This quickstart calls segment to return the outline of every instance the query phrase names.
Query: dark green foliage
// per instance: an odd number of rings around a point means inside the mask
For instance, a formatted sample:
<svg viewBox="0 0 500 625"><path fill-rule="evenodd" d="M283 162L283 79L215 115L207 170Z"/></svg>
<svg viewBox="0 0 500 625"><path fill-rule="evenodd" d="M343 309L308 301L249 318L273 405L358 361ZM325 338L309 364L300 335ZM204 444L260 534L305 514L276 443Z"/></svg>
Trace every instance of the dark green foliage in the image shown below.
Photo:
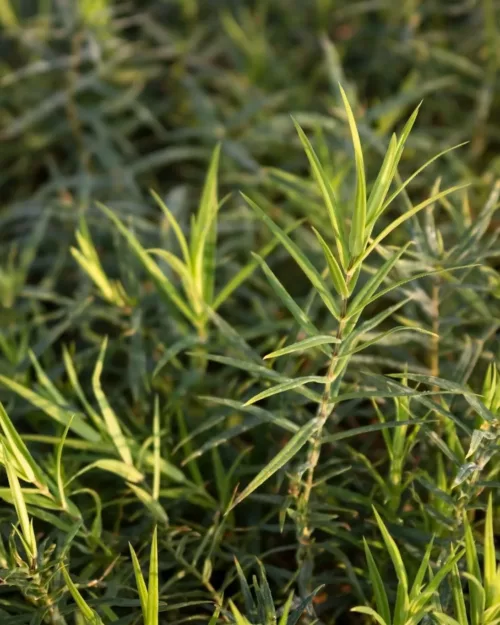
<svg viewBox="0 0 500 625"><path fill-rule="evenodd" d="M0 1L0 116L2 207L0 211L0 624L5 625L161 624L193 621L245 625L378 622L382 625L494 625L500 617L496 549L500 391L498 343L500 279L498 272L499 1L232 0L39 0L32 2Z"/></svg>

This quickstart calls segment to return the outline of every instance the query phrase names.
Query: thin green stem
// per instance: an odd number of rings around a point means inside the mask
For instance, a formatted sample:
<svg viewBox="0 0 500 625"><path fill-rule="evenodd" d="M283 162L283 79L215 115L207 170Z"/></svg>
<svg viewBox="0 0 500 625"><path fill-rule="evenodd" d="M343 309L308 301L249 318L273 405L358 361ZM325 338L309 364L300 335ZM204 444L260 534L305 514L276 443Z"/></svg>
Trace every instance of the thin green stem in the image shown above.
<svg viewBox="0 0 500 625"><path fill-rule="evenodd" d="M318 427L311 440L307 459L307 474L298 498L298 525L297 530L299 546L297 554L297 561L300 570L304 571L305 584L301 591L308 593L312 590L309 586L314 564L311 539L313 529L310 522L310 500L314 485L315 471L318 465L321 453L321 443L324 427L335 407L335 402L331 396L332 386L339 373L338 365L341 342L344 336L348 302L348 298L343 298L341 304L341 312L336 335L339 341L334 348L327 372L326 380L317 413ZM344 278L348 287L352 276L349 267Z"/></svg>

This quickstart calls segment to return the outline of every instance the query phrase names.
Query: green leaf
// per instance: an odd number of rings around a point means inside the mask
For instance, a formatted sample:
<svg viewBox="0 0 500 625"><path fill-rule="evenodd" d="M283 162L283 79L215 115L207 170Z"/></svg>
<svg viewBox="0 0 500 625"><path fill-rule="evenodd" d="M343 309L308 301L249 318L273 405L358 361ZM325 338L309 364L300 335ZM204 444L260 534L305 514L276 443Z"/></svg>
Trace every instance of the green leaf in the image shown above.
<svg viewBox="0 0 500 625"><path fill-rule="evenodd" d="M131 555L136 584L140 600L143 617L145 624L147 621L148 597L148 592L142 571L140 564L133 546L129 542L129 547Z"/></svg>
<svg viewBox="0 0 500 625"><path fill-rule="evenodd" d="M257 260L261 266L272 288L283 304L290 312L298 324L307 334L314 335L320 335L319 331L310 320L307 315L296 303L263 259L253 255Z"/></svg>
<svg viewBox="0 0 500 625"><path fill-rule="evenodd" d="M403 152L405 144L417 118L421 103L420 102L406 123L401 134L401 136L397 143L396 152L391 160L392 162L392 170L386 174L392 180L397 176L397 168ZM378 201L372 200L371 209L369 213L369 227L372 228L376 220L383 212L388 205L388 203L383 203L388 190L388 188L383 198L378 199L378 192L376 196ZM391 152L390 147L386 156Z"/></svg>
<svg viewBox="0 0 500 625"><path fill-rule="evenodd" d="M109 435L124 463L132 467L133 461L130 449L121 429L117 416L111 407L102 389L100 381L108 339L105 337L102 343L92 378L92 384L95 396L99 405Z"/></svg>
<svg viewBox="0 0 500 625"><path fill-rule="evenodd" d="M327 344L338 344L342 341L336 337L329 335L320 335L319 336L315 336L297 342L270 353L264 356L264 360L274 358L293 353L305 351L312 348Z"/></svg>
<svg viewBox="0 0 500 625"><path fill-rule="evenodd" d="M144 480L144 475L134 467L123 462L115 459L100 458L81 469L69 480L72 481L91 470L98 469L112 473L131 483L138 483Z"/></svg>
<svg viewBox="0 0 500 625"><path fill-rule="evenodd" d="M387 621L371 607L363 606L357 606L351 609L351 611L363 614L370 616L380 625L390 625L390 622Z"/></svg>
<svg viewBox="0 0 500 625"><path fill-rule="evenodd" d="M28 554L32 561L36 559L37 553L37 545L32 526L30 522L26 505L21 487L17 476L14 470L9 452L4 445L3 452L5 462L5 466L10 489L14 505L20 526L23 539L28 549Z"/></svg>
<svg viewBox="0 0 500 625"><path fill-rule="evenodd" d="M431 164L442 156L449 152L459 148L467 144L467 142L464 142L446 149L440 152L427 161L410 176L404 183L400 185L384 204L381 212L384 212L386 209L394 200L406 187L409 183ZM377 216L381 215L379 213Z"/></svg>
<svg viewBox="0 0 500 625"><path fill-rule="evenodd" d="M488 608L494 605L495 597L497 593L496 588L497 569L496 562L495 540L494 536L493 519L493 502L491 492L490 492L485 520L484 537L484 584L486 596L486 602L485 607Z"/></svg>
<svg viewBox="0 0 500 625"><path fill-rule="evenodd" d="M294 596L294 592L292 591L291 591L288 596L286 601L282 609L282 613L279 620L279 625L287 625L290 612L293 601Z"/></svg>
<svg viewBox="0 0 500 625"><path fill-rule="evenodd" d="M148 510L153 518L164 525L168 525L168 516L165 510L158 500L157 502L148 491L132 483L128 483L129 487Z"/></svg>
<svg viewBox="0 0 500 625"><path fill-rule="evenodd" d="M94 429L83 420L82 416L66 409L50 401L26 387L0 374L0 383L7 387L8 389L22 397L59 423L66 426L71 422L71 430L75 432L85 439L91 442L99 442L101 437Z"/></svg>
<svg viewBox="0 0 500 625"><path fill-rule="evenodd" d="M470 611L471 625L480 625L482 622L482 617L485 605L485 596L479 563L474 538L471 527L465 512L464 513L464 532L467 568L468 574L467 578L469 582Z"/></svg>
<svg viewBox="0 0 500 625"><path fill-rule="evenodd" d="M36 374L38 382L45 390L49 399L55 403L65 407L67 402L52 382L43 369L32 350L28 350L28 354Z"/></svg>
<svg viewBox="0 0 500 625"><path fill-rule="evenodd" d="M61 570L66 584L75 602L83 617L88 625L104 625L98 614L88 605L71 579L64 565L62 565Z"/></svg>
<svg viewBox="0 0 500 625"><path fill-rule="evenodd" d="M218 309L239 286L252 275L252 274L261 264L261 259L265 258L275 249L279 242L275 237L270 242L263 247L256 253L252 253L253 259L242 267L223 287L215 298L212 307L214 311ZM301 224L303 220L295 221L290 227L284 230L288 234L297 228Z"/></svg>
<svg viewBox="0 0 500 625"><path fill-rule="evenodd" d="M249 406L265 398L291 390L296 389L310 383L320 383L324 384L327 379L323 376L307 376L305 377L297 378L293 380L276 385L257 394L245 402L244 406Z"/></svg>
<svg viewBox="0 0 500 625"><path fill-rule="evenodd" d="M250 621L244 616L241 613L237 607L232 600L229 600L229 606L231 610L236 625L251 625Z"/></svg>
<svg viewBox="0 0 500 625"><path fill-rule="evenodd" d="M395 169L395 164L397 156L397 138L394 133L391 138L390 142L377 178L371 190L367 203L367 217L368 223L379 214L383 206L384 201L394 177Z"/></svg>
<svg viewBox="0 0 500 625"><path fill-rule="evenodd" d="M432 550L434 543L434 535L431 540L427 545L425 553L413 582L412 587L410 591L410 600L416 599L420 593L422 589L425 576L428 569Z"/></svg>
<svg viewBox="0 0 500 625"><path fill-rule="evenodd" d="M72 387L76 395L85 409L87 413L98 429L104 429L104 423L102 419L90 404L87 399L80 384L74 364L70 354L66 346L64 344L62 349L63 353L63 359L68 377Z"/></svg>
<svg viewBox="0 0 500 625"><path fill-rule="evenodd" d="M215 261L217 226L216 216L219 206L217 194L217 177L221 146L218 144L213 152L203 191L197 216L193 223L190 245L192 264L193 278L199 294L203 297L205 302L210 305L212 303L215 278Z"/></svg>
<svg viewBox="0 0 500 625"><path fill-rule="evenodd" d="M352 254L356 257L363 253L365 242L365 236L367 209L367 201L366 184L363 153L355 119L346 94L341 85L339 85L341 95L344 105L350 129L354 150L357 180L355 202L352 220L349 242L349 248Z"/></svg>
<svg viewBox="0 0 500 625"><path fill-rule="evenodd" d="M457 266L422 272L400 280L379 291L351 310L349 310L345 318L349 319L361 312L366 307L381 297L408 283L416 280L434 275L445 274L452 271L463 269L470 268L470 265L465 265L461 266Z"/></svg>
<svg viewBox="0 0 500 625"><path fill-rule="evenodd" d="M421 374L409 373L405 375L408 379L443 389L450 392L462 395L464 398L477 413L487 421L493 421L495 417L478 398L478 397L466 388L454 382L449 381L439 377L432 376L428 376ZM401 377L401 374L391 374L391 377Z"/></svg>
<svg viewBox="0 0 500 625"><path fill-rule="evenodd" d="M436 618L440 624L441 625L462 625L464 624L458 621L454 618L450 616L445 613L437 611L433 611L432 616Z"/></svg>
<svg viewBox="0 0 500 625"><path fill-rule="evenodd" d="M269 625L275 625L277 620L276 612L274 602L271 591L262 562L258 561L259 571L259 577L261 593L263 601L263 605L265 616L265 623Z"/></svg>
<svg viewBox="0 0 500 625"><path fill-rule="evenodd" d="M63 509L67 509L68 503L65 493L63 477L62 458L64 447L65 442L68 434L71 422L66 426L65 430L57 447L56 460L56 477L60 501Z"/></svg>
<svg viewBox="0 0 500 625"><path fill-rule="evenodd" d="M290 432L296 433L300 428L296 423L273 412L267 411L255 406L247 406L243 403L235 400L210 396L200 396L200 399L213 403L229 407L237 411L248 413L260 418L262 423L266 422L275 424ZM197 430L193 430L190 435L192 435Z"/></svg>
<svg viewBox="0 0 500 625"><path fill-rule="evenodd" d="M180 353L187 349L201 344L202 342L198 336L187 335L172 343L161 356L152 373L154 379L164 367Z"/></svg>
<svg viewBox="0 0 500 625"><path fill-rule="evenodd" d="M208 623L208 625L217 625L219 618L221 607L217 605Z"/></svg>
<svg viewBox="0 0 500 625"><path fill-rule="evenodd" d="M422 328L406 326L398 326L378 335L373 338L342 354L340 357L345 358L364 350L368 347L375 344L396 333L407 332L409 333L414 332L432 336L436 335L432 332Z"/></svg>
<svg viewBox="0 0 500 625"><path fill-rule="evenodd" d="M335 257L320 233L313 227L313 230L322 248L333 283L338 294L343 298L349 297L349 291L340 267Z"/></svg>
<svg viewBox="0 0 500 625"><path fill-rule="evenodd" d="M391 617L389 604L383 581L370 549L365 539L363 539L365 554L368 567L369 576L373 589L377 609L382 619L387 625L391 625Z"/></svg>
<svg viewBox="0 0 500 625"><path fill-rule="evenodd" d="M150 190L151 194L163 212L176 237L183 255L186 266L190 269L191 259L187 242L180 226L175 217L160 197L154 190Z"/></svg>
<svg viewBox="0 0 500 625"><path fill-rule="evenodd" d="M150 248L146 250L148 254L156 255L162 259L170 266L172 270L176 272L181 279L186 290L190 289L192 280L188 267L174 254L167 250L159 248Z"/></svg>
<svg viewBox="0 0 500 625"><path fill-rule="evenodd" d="M262 378L277 382L278 383L291 382L294 378L289 378L281 375L273 369L240 359L233 358L211 354L207 354L206 357L209 360L234 367L241 369L258 378ZM309 389L300 387L297 387L297 392L309 398L313 401L317 402L320 396L319 394Z"/></svg>
<svg viewBox="0 0 500 625"><path fill-rule="evenodd" d="M391 270L413 242L409 242L398 250L388 259L384 263L359 291L351 301L348 308L348 315L352 316L363 310L367 306L370 299L385 279Z"/></svg>
<svg viewBox="0 0 500 625"><path fill-rule="evenodd" d="M451 571L450 580L450 584L452 592L457 620L459 625L469 625L463 589L457 564L455 564Z"/></svg>
<svg viewBox="0 0 500 625"><path fill-rule="evenodd" d="M152 539L150 557L150 562L148 582L148 592L147 617L145 625L158 625L159 611L159 580L158 557L158 550L157 527L155 526Z"/></svg>
<svg viewBox="0 0 500 625"><path fill-rule="evenodd" d="M40 508L46 510L61 511L61 504L49 495L42 495L37 488L32 488L26 487L21 489L24 500L27 506L31 506L34 515L33 507ZM6 487L4 488L0 487L0 498L6 502L12 505L14 504L14 498L11 489Z"/></svg>
<svg viewBox="0 0 500 625"><path fill-rule="evenodd" d="M323 167L313 148L311 143L306 135L297 122L293 120L296 129L309 161L314 177L319 188L328 213L334 236L336 240L340 259L343 266L347 267L347 248L343 228L341 212L336 200L333 188Z"/></svg>
<svg viewBox="0 0 500 625"><path fill-rule="evenodd" d="M239 562L235 556L234 561L245 606L245 609L249 616L252 616L255 612L255 607L254 602L251 591L242 568Z"/></svg>
<svg viewBox="0 0 500 625"><path fill-rule="evenodd" d="M178 293L175 287L167 277L163 273L157 264L143 247L135 236L121 221L114 213L114 212L102 204L96 203L100 209L113 223L117 229L127 241L131 249L164 298L175 305L182 314L195 325L196 320L193 314L184 301Z"/></svg>
<svg viewBox="0 0 500 625"><path fill-rule="evenodd" d="M449 574L457 563L464 555L464 550L463 550L456 554L452 552L450 556L440 568L433 578L420 594L412 606L413 611L418 611L424 609L432 598L433 594L437 591L440 585Z"/></svg>
<svg viewBox="0 0 500 625"><path fill-rule="evenodd" d="M414 215L436 201L468 186L468 183L451 187L434 195L420 203L399 217L395 219L377 236L363 253L353 264L352 270L356 269L391 232Z"/></svg>
<svg viewBox="0 0 500 625"><path fill-rule="evenodd" d="M397 421L393 421L381 423L376 423L358 427L324 436L321 442L330 443L340 441L360 435L384 430L393 428L404 427L410 425L418 425L424 423L424 420L411 419L413 420ZM362 398L366 397L366 393L361 393L355 397L351 394L341 395L336 398L336 401L349 400L357 397Z"/></svg>
<svg viewBox="0 0 500 625"><path fill-rule="evenodd" d="M394 566L396 573L399 582L406 591L408 588L408 580L406 570L399 550L395 542L389 533L382 519L374 506L373 509L374 514L385 544Z"/></svg>
<svg viewBox="0 0 500 625"><path fill-rule="evenodd" d="M334 298L330 292L326 287L322 278L309 260L300 249L280 227L276 225L258 205L245 195L241 194L250 206L251 206L262 220L269 228L275 237L280 241L297 263L309 280L334 318L339 319L339 310Z"/></svg>
<svg viewBox="0 0 500 625"><path fill-rule="evenodd" d="M298 606L292 611L286 625L297 625L303 614L305 610L309 607L312 602L314 598L324 587L324 585L319 585L315 590L302 600Z"/></svg>
<svg viewBox="0 0 500 625"><path fill-rule="evenodd" d="M318 423L317 419L312 419L302 427L278 453L258 474L250 483L236 498L226 514L239 504L293 458L308 441L318 427Z"/></svg>
<svg viewBox="0 0 500 625"><path fill-rule="evenodd" d="M153 481L152 494L154 499L158 501L161 485L161 447L160 424L160 414L159 397L155 396L154 406L153 425Z"/></svg>
<svg viewBox="0 0 500 625"><path fill-rule="evenodd" d="M11 421L1 402L0 403L0 427L5 437L4 446L7 447L11 455L22 470L27 481L33 483L37 483L39 487L48 490L46 478L33 458L27 448L24 442Z"/></svg>

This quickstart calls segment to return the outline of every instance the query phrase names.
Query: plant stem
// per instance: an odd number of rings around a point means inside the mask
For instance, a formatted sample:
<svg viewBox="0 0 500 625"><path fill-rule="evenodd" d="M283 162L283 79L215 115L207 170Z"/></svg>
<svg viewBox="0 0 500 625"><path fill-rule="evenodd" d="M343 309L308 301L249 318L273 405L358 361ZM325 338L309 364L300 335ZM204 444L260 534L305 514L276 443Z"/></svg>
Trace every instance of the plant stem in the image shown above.
<svg viewBox="0 0 500 625"><path fill-rule="evenodd" d="M440 300L440 285L438 280L433 282L432 291L432 308L431 312L432 324L432 331L435 336L431 337L431 346L430 363L431 375L438 378L440 369L439 364L439 336L440 322L439 318L440 312L439 308ZM438 387L434 387L435 392L439 391Z"/></svg>
<svg viewBox="0 0 500 625"><path fill-rule="evenodd" d="M311 592L310 584L314 562L311 546L311 537L313 530L310 523L310 513L309 506L311 494L314 486L314 476L321 454L321 441L325 424L334 410L335 404L331 396L331 388L337 377L338 373L337 369L339 352L345 328L345 320L347 312L348 298L343 298L341 304L341 311L336 336L339 341L334 347L331 359L328 367L325 384L317 414L318 426L311 440L307 460L307 472L306 479L298 499L297 507L298 515L298 526L297 530L299 546L297 554L297 561L299 568L299 582L301 592L305 595ZM346 274L346 283L348 287L351 276L349 269Z"/></svg>

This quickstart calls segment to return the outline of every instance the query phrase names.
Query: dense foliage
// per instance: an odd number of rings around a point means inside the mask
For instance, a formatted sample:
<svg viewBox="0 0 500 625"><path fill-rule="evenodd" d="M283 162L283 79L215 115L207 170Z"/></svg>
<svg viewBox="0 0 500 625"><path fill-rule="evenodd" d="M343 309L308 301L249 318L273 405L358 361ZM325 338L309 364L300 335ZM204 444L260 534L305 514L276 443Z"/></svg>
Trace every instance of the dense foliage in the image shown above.
<svg viewBox="0 0 500 625"><path fill-rule="evenodd" d="M123 625L198 622L250 625L372 622L381 625L495 625L500 620L500 578L496 555L500 421L498 228L500 4L497 0L117 0L0 0L0 117L2 206L0 212L0 624Z"/></svg>

